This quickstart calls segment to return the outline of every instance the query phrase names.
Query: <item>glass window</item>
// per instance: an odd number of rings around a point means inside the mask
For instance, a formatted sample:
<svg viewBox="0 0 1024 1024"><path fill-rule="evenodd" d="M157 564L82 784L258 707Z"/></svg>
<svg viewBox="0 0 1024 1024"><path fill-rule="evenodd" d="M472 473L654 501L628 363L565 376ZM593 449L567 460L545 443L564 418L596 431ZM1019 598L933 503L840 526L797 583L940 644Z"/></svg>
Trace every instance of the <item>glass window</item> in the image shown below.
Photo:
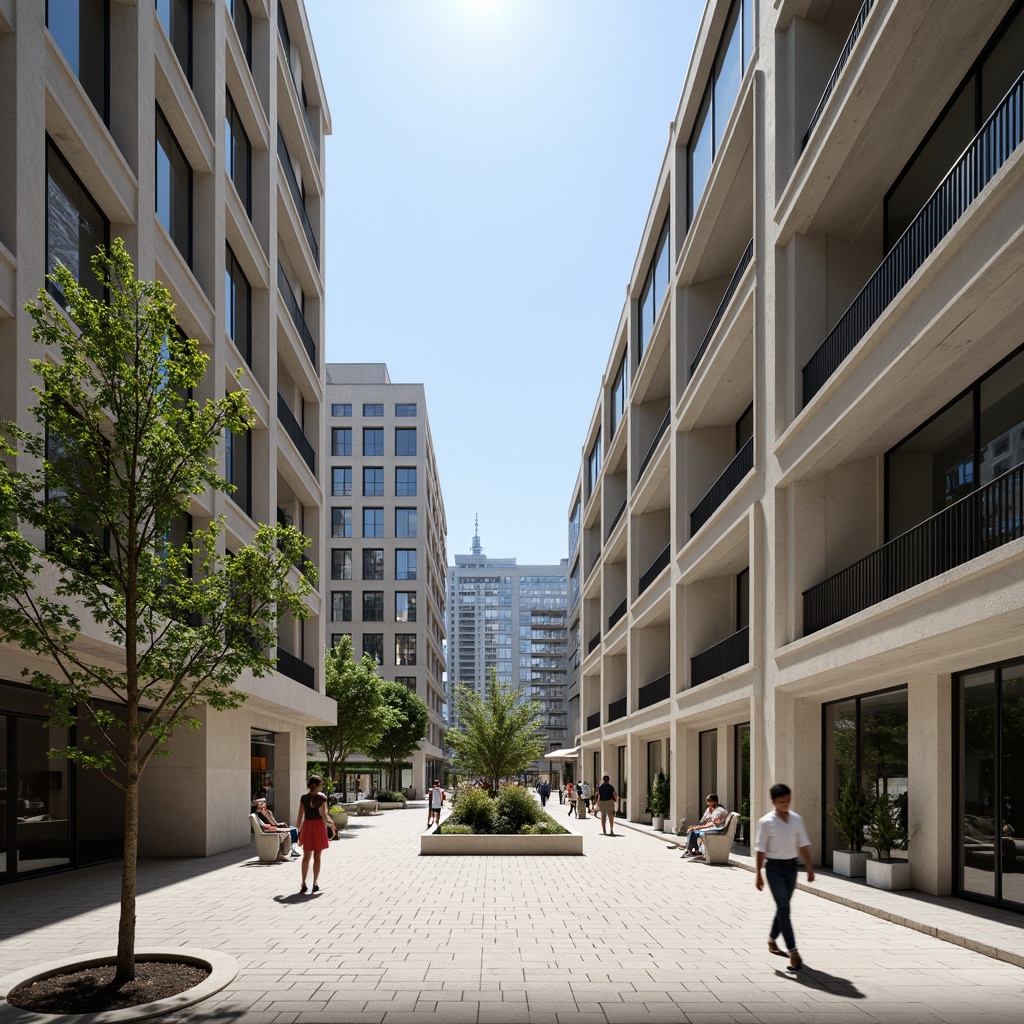
<svg viewBox="0 0 1024 1024"><path fill-rule="evenodd" d="M396 428L395 433L395 453L396 457L415 457L417 445L417 432L416 428Z"/></svg>
<svg viewBox="0 0 1024 1024"><path fill-rule="evenodd" d="M332 477L332 496L351 496L352 492L352 471L351 467L332 467L331 471Z"/></svg>
<svg viewBox="0 0 1024 1024"><path fill-rule="evenodd" d="M592 494L596 486L601 467L602 454L601 449L601 432L599 430L588 457L588 475L587 479L588 487L588 497Z"/></svg>
<svg viewBox="0 0 1024 1024"><path fill-rule="evenodd" d="M416 496L417 490L416 467L398 467L395 472L395 496Z"/></svg>
<svg viewBox="0 0 1024 1024"><path fill-rule="evenodd" d="M237 433L229 429L225 429L225 479L236 488L229 494L233 501L247 514L251 514L251 465L249 435L244 432Z"/></svg>
<svg viewBox="0 0 1024 1024"><path fill-rule="evenodd" d="M352 455L352 428L331 428L332 448L331 452L333 457L348 457Z"/></svg>
<svg viewBox="0 0 1024 1024"><path fill-rule="evenodd" d="M248 64L251 69L252 61L252 20L251 13L246 0L228 0L228 8Z"/></svg>
<svg viewBox="0 0 1024 1024"><path fill-rule="evenodd" d="M331 633L331 647L334 648L338 647L341 643L343 638L347 637L351 644L352 638L352 633Z"/></svg>
<svg viewBox="0 0 1024 1024"><path fill-rule="evenodd" d="M363 428L363 457L382 457L384 454L384 432L383 428Z"/></svg>
<svg viewBox="0 0 1024 1024"><path fill-rule="evenodd" d="M332 508L332 538L343 538L352 537L352 512L351 508Z"/></svg>
<svg viewBox="0 0 1024 1024"><path fill-rule="evenodd" d="M367 403L363 405L363 417L384 417L384 407L382 403Z"/></svg>
<svg viewBox="0 0 1024 1024"><path fill-rule="evenodd" d="M717 729L699 732L699 785L701 806L704 807L704 801L707 795L711 793L718 794L717 765Z"/></svg>
<svg viewBox="0 0 1024 1024"><path fill-rule="evenodd" d="M384 550L378 548L368 549L363 548L363 581L384 581Z"/></svg>
<svg viewBox="0 0 1024 1024"><path fill-rule="evenodd" d="M331 552L331 580L352 580L352 549L333 549Z"/></svg>
<svg viewBox="0 0 1024 1024"><path fill-rule="evenodd" d="M383 665L384 643L384 637L382 633L363 633L363 656L368 655L379 665Z"/></svg>
<svg viewBox="0 0 1024 1024"><path fill-rule="evenodd" d="M417 638L416 634L396 634L395 641L395 666L415 666L417 662L416 642Z"/></svg>
<svg viewBox="0 0 1024 1024"><path fill-rule="evenodd" d="M225 121L225 147L227 171L243 204L247 214L251 217L251 145L229 92L226 98Z"/></svg>
<svg viewBox="0 0 1024 1024"><path fill-rule="evenodd" d="M610 432L613 438L624 415L626 404L626 396L628 388L627 357L624 355L618 369L611 391L611 428Z"/></svg>
<svg viewBox="0 0 1024 1024"><path fill-rule="evenodd" d="M352 595L351 591L333 591L331 595L331 621L351 621L352 617Z"/></svg>
<svg viewBox="0 0 1024 1024"><path fill-rule="evenodd" d="M581 524L581 501L576 501L569 523L569 550L570 558L575 551L578 543Z"/></svg>
<svg viewBox="0 0 1024 1024"><path fill-rule="evenodd" d="M395 403L395 417L413 417L417 416L417 403Z"/></svg>
<svg viewBox="0 0 1024 1024"><path fill-rule="evenodd" d="M416 549L397 549L395 553L395 580L415 580L417 577L417 553Z"/></svg>
<svg viewBox="0 0 1024 1024"><path fill-rule="evenodd" d="M1021 352L980 383L979 487L983 485L1024 462L1024 352Z"/></svg>
<svg viewBox="0 0 1024 1024"><path fill-rule="evenodd" d="M158 219L170 236L181 254L190 266L192 261L192 233L191 200L192 176L191 169L166 120L158 108L156 116L156 212Z"/></svg>
<svg viewBox="0 0 1024 1024"><path fill-rule="evenodd" d="M251 288L229 245L226 250L225 284L226 322L227 333L247 363L251 364Z"/></svg>
<svg viewBox="0 0 1024 1024"><path fill-rule="evenodd" d="M384 538L384 508L363 508L363 538Z"/></svg>
<svg viewBox="0 0 1024 1024"><path fill-rule="evenodd" d="M383 467L367 467L363 469L363 496L383 496L384 491L383 476Z"/></svg>
<svg viewBox="0 0 1024 1024"><path fill-rule="evenodd" d="M709 178L713 155L713 144L711 106L712 91L710 85L705 93L697 118L696 124L688 147L689 181L688 195L689 199L688 222L692 223Z"/></svg>
<svg viewBox="0 0 1024 1024"><path fill-rule="evenodd" d="M98 245L107 245L110 225L49 138L46 145L47 188L46 223L46 272L51 275L59 263L67 268L79 283L83 284L96 299L103 299L103 289L95 278L89 262ZM63 295L55 281L47 281L47 289L58 302L63 302Z"/></svg>
<svg viewBox="0 0 1024 1024"><path fill-rule="evenodd" d="M380 622L384 621L384 596L383 592L367 591L363 593L363 611L362 615L363 621L371 621Z"/></svg>
<svg viewBox="0 0 1024 1024"><path fill-rule="evenodd" d="M417 618L416 612L417 602L417 596L415 591L397 591L395 595L395 622L415 622Z"/></svg>
<svg viewBox="0 0 1024 1024"><path fill-rule="evenodd" d="M192 34L192 0L155 0L157 15L168 37L186 76L191 84L192 76L191 46Z"/></svg>
<svg viewBox="0 0 1024 1024"><path fill-rule="evenodd" d="M727 23L716 65L714 81L714 148L716 152L720 148L731 112L738 98L743 72L742 46L739 4L734 4Z"/></svg>
<svg viewBox="0 0 1024 1024"><path fill-rule="evenodd" d="M395 536L401 538L415 538L417 535L417 508L396 508L395 513Z"/></svg>
<svg viewBox="0 0 1024 1024"><path fill-rule="evenodd" d="M107 0L46 0L46 23L55 42L105 123L109 120L107 55L107 43L109 28L109 5Z"/></svg>
<svg viewBox="0 0 1024 1024"><path fill-rule="evenodd" d="M741 571L736 578L736 626L737 632L749 626L749 568Z"/></svg>
<svg viewBox="0 0 1024 1024"><path fill-rule="evenodd" d="M744 412L736 423L736 450L738 453L746 443L753 435L753 403Z"/></svg>
<svg viewBox="0 0 1024 1024"><path fill-rule="evenodd" d="M749 64L752 58L754 46L753 29L754 0L743 0L742 6L743 38L743 63L744 69Z"/></svg>
<svg viewBox="0 0 1024 1024"><path fill-rule="evenodd" d="M352 405L349 403L332 403L331 408L331 413L332 417L352 417Z"/></svg>

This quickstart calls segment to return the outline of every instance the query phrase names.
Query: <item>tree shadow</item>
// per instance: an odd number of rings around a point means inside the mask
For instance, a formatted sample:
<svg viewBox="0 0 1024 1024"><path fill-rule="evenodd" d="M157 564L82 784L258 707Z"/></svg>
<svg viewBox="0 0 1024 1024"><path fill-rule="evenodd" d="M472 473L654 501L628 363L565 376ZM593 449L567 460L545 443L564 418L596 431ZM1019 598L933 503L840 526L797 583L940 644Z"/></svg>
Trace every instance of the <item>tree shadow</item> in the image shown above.
<svg viewBox="0 0 1024 1024"><path fill-rule="evenodd" d="M808 987L826 991L839 996L852 999L862 999L866 997L851 980L832 975L824 971L809 967L805 961L802 969L796 971L773 969L777 977Z"/></svg>

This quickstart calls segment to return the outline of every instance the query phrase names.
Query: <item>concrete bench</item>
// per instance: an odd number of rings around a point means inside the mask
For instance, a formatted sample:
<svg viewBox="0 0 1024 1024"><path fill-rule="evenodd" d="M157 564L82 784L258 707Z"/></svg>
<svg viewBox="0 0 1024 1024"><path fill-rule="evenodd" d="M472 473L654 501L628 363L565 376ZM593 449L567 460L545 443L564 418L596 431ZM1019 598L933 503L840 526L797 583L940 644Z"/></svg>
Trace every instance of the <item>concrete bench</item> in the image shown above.
<svg viewBox="0 0 1024 1024"><path fill-rule="evenodd" d="M729 856L738 824L739 816L737 812L731 812L728 816L726 822L726 832L703 836L704 848L704 859L707 864L728 864Z"/></svg>
<svg viewBox="0 0 1024 1024"><path fill-rule="evenodd" d="M249 817L255 841L258 858L261 863L273 863L288 857L281 857L282 845L282 833L274 832L263 832L260 820L255 813L251 813ZM287 851L290 850L290 833L284 837L288 839L288 846L283 848Z"/></svg>
<svg viewBox="0 0 1024 1024"><path fill-rule="evenodd" d="M378 801L374 800L361 800L356 803L355 807L357 816L360 816L378 813Z"/></svg>

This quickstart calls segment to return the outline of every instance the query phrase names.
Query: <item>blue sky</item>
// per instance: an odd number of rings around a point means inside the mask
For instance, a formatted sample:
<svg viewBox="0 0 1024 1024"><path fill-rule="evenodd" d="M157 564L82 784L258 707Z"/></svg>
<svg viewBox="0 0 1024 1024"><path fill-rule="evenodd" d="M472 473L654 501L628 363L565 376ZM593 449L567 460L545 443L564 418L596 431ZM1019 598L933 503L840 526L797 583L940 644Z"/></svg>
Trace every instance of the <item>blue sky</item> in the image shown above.
<svg viewBox="0 0 1024 1024"><path fill-rule="evenodd" d="M555 562L567 554L566 521L583 445L680 94L703 6L701 0L305 0L334 126L327 147L327 361L387 362L392 381L424 383L447 516L449 558L469 550L476 512L485 553L516 557L520 564Z"/></svg>

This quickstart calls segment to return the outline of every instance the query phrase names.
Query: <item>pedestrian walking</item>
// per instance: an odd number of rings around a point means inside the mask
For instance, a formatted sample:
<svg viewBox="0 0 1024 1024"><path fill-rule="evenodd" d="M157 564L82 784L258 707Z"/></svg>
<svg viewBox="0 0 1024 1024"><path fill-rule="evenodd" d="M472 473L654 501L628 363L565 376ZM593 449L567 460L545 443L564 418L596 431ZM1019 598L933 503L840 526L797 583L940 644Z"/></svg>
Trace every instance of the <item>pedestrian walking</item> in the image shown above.
<svg viewBox="0 0 1024 1024"><path fill-rule="evenodd" d="M566 786L566 799L568 806L567 816L574 816L576 813L576 803L574 789L574 785L572 782L568 782Z"/></svg>
<svg viewBox="0 0 1024 1024"><path fill-rule="evenodd" d="M435 778L432 789L428 792L428 818L427 827L429 828L435 821L439 826L440 822L440 814L446 798L445 792L440 786L440 781Z"/></svg>
<svg viewBox="0 0 1024 1024"><path fill-rule="evenodd" d="M322 851L329 847L327 824L327 797L321 793L322 779L319 775L312 775L308 780L308 792L300 797L300 804L295 826L299 828L299 843L303 851L301 863L301 893L307 892L307 876L311 855L313 863L313 878L312 893L321 891L318 883Z"/></svg>
<svg viewBox="0 0 1024 1024"><path fill-rule="evenodd" d="M769 952L779 955L789 954L789 969L798 971L804 964L798 951L790 916L790 904L797 880L797 856L805 862L808 882L813 882L815 877L810 850L810 842L801 816L791 809L791 788L779 782L771 787L770 794L774 809L759 819L755 838L756 860L756 888L761 892L766 879L776 905L776 913L773 920L768 941ZM780 933L787 948L784 952L777 944L776 940Z"/></svg>
<svg viewBox="0 0 1024 1024"><path fill-rule="evenodd" d="M614 819L617 796L616 790L610 783L610 778L606 773L597 789L597 795L598 805L601 817L602 832L614 837ZM610 831L606 833L606 825L610 825Z"/></svg>
<svg viewBox="0 0 1024 1024"><path fill-rule="evenodd" d="M549 782L544 781L539 784L538 791L542 807L546 807L547 802L550 797L551 789Z"/></svg>

